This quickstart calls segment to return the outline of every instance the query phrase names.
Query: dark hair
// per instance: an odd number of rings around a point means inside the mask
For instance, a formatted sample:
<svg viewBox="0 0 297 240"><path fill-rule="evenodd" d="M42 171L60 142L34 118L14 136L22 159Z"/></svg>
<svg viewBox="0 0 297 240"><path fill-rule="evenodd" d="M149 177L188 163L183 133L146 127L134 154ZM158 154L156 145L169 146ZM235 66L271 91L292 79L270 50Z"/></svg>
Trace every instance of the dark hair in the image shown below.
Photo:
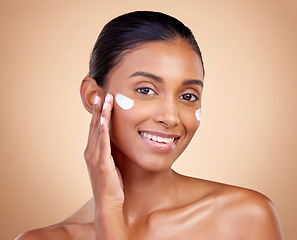
<svg viewBox="0 0 297 240"><path fill-rule="evenodd" d="M166 41L168 42L173 41L179 38L189 43L200 58L203 66L203 62L200 49L190 29L177 19L159 12L145 11L137 11L122 15L112 20L105 25L100 34L96 42L91 55L89 66L89 71L88 76L94 78L99 86L103 86L110 72L130 50L133 50L144 43L152 41ZM203 74L204 72L204 66L203 68Z"/></svg>

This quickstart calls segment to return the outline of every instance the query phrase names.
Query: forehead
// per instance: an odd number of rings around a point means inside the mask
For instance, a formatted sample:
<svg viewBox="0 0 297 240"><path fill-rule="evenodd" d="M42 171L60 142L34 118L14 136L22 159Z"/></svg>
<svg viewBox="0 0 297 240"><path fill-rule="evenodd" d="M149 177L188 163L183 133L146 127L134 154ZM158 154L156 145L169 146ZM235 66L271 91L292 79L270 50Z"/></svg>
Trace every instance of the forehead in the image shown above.
<svg viewBox="0 0 297 240"><path fill-rule="evenodd" d="M148 72L161 77L163 79L198 79L203 80L203 67L200 58L189 43L179 40L181 41L169 42L151 42L143 44L138 48L126 54L115 69L111 72L108 83L112 83L116 79L127 77L138 71Z"/></svg>

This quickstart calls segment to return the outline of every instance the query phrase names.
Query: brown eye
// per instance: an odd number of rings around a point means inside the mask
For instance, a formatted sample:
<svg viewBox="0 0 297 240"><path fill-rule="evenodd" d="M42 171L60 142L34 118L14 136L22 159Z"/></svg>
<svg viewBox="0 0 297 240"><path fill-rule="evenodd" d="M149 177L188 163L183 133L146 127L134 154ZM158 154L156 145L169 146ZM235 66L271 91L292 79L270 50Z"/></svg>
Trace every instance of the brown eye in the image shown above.
<svg viewBox="0 0 297 240"><path fill-rule="evenodd" d="M150 88L145 88L147 87L143 88L138 88L136 91L143 94L148 95L152 95L156 93Z"/></svg>
<svg viewBox="0 0 297 240"><path fill-rule="evenodd" d="M187 93L188 94L184 94L180 96L181 99L192 102L197 101L199 99L196 95Z"/></svg>

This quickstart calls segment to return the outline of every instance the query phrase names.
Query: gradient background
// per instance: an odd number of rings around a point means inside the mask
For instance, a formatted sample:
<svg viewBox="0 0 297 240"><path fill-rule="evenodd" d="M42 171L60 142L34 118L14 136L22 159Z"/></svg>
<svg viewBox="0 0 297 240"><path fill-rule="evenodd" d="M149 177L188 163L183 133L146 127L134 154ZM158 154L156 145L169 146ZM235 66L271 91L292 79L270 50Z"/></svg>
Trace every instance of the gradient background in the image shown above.
<svg viewBox="0 0 297 240"><path fill-rule="evenodd" d="M1 150L0 183L1 189L0 208L1 228L0 239L12 239L25 230L52 224L62 220L78 208L91 197L91 190L83 156L91 115L84 109L80 99L79 88L82 78L87 74L89 56L94 43L101 29L106 22L123 13L135 10L151 10L162 11L178 18L192 29L202 50L206 68L202 123L193 141L174 167L177 171L189 175L254 189L267 195L275 204L280 216L284 232L287 240L297 239L296 221L297 211L297 162L296 146L297 126L296 76L297 50L297 3L293 0L214 0L152 1L113 0L105 1L53 0L49 1L31 0L0 0L1 49L0 60L1 134L0 143Z"/></svg>

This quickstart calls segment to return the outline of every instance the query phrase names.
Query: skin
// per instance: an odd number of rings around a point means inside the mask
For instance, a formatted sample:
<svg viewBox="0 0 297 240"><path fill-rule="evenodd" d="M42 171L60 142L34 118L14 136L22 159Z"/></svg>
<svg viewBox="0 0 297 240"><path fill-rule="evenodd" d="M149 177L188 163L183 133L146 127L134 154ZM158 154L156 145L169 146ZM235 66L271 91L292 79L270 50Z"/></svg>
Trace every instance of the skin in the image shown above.
<svg viewBox="0 0 297 240"><path fill-rule="evenodd" d="M183 176L173 171L170 167L190 142L200 123L195 116L195 111L201 107L202 86L193 81L185 85L186 80L204 81L201 60L188 43L181 40L177 40L171 43L163 42L149 42L125 56L121 62L110 74L106 85L101 89L93 79L87 76L83 81L81 87L81 95L84 106L93 115L90 126L89 138L85 152L85 156L93 191L93 198L70 217L58 224L48 227L27 232L20 236L18 240L37 239L143 239L203 239L220 240L244 239L278 240L284 238L275 208L268 198L257 192L224 184ZM175 148L165 151L155 147L140 136L139 131L177 137ZM114 101L115 93L120 93L134 100L134 106L129 110L122 110ZM102 110L103 100L108 92L111 97ZM99 102L94 104L95 95L99 96ZM159 77L144 76L143 72Z"/></svg>

